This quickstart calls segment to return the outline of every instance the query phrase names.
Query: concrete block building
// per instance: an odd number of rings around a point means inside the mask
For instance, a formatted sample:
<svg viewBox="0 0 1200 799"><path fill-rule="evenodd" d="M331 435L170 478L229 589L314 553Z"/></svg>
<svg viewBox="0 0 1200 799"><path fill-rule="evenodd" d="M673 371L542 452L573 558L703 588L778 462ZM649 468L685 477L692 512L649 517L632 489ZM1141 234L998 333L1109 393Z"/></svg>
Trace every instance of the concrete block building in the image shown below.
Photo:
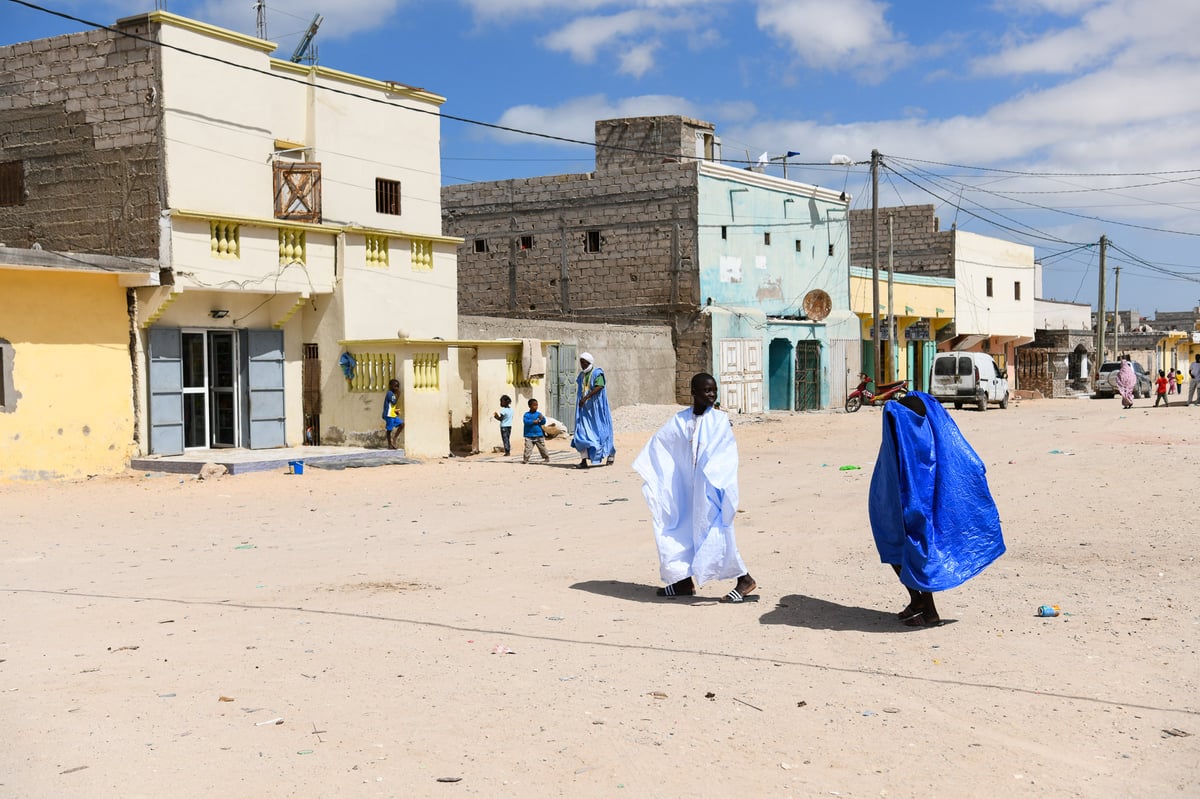
<svg viewBox="0 0 1200 799"><path fill-rule="evenodd" d="M699 370L714 373L721 384L723 408L746 411L824 407L845 394L845 341L858 339L849 305L847 201L840 193L723 165L713 124L676 115L602 120L595 122L596 171L442 187L444 233L464 240L458 255L459 312L522 320L558 320L576 323L666 325L675 350L674 399L688 402L690 376Z"/></svg>
<svg viewBox="0 0 1200 799"><path fill-rule="evenodd" d="M455 251L459 240L441 235L438 95L404 85L271 58L276 44L160 11L119 20L114 27L0 47L0 242L11 248L151 260L153 269L134 267L120 282L120 308L132 329L121 383L128 385L134 452L166 455L193 449L280 447L318 439L328 443L370 443L380 438L380 397L391 377L401 379L407 428L404 445L412 455L446 455L454 357L447 342L457 336ZM62 307L60 284L48 279L56 264L42 265L39 295L30 299L27 267L23 297L52 314ZM37 352L11 333L12 314L0 315L0 338L10 342L10 357L23 364ZM338 368L344 354L354 359L352 369ZM62 384L63 395L79 387Z"/></svg>
<svg viewBox="0 0 1200 799"><path fill-rule="evenodd" d="M1034 341L1036 278L1033 247L955 229L941 230L932 204L879 208L879 262L882 270L890 258L896 273L954 279L954 303L951 323L946 324L944 311L931 319L893 308L901 330L917 324L928 333L926 340L935 341L937 350L986 351L1012 377L1017 347ZM851 261L856 267L871 267L872 211L868 209L850 211L851 241ZM871 341L864 340L864 364L871 360ZM891 218L890 251L887 219Z"/></svg>

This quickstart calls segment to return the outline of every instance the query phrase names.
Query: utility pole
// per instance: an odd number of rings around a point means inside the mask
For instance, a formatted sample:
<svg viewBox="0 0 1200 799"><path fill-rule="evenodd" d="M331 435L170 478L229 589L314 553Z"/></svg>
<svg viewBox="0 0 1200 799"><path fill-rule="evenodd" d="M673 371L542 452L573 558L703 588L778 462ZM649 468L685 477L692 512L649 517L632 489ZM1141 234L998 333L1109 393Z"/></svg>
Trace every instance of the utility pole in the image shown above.
<svg viewBox="0 0 1200 799"><path fill-rule="evenodd" d="M898 378L897 366L898 356L898 348L893 301L894 246L893 229L893 217L890 213L887 220L888 225L889 247L887 289L887 327L889 339L889 382L895 382Z"/></svg>
<svg viewBox="0 0 1200 799"><path fill-rule="evenodd" d="M879 178L878 174L881 157L878 149L872 149L870 167L872 186L872 221L871 244L872 281L872 299L874 377L877 391L880 383L881 355L881 337L879 307L879 259L878 190Z"/></svg>
<svg viewBox="0 0 1200 799"><path fill-rule="evenodd" d="M1119 357L1120 349L1118 343L1119 328L1120 324L1119 307L1119 282L1120 266L1114 266L1114 308L1113 331L1113 345L1114 357Z"/></svg>
<svg viewBox="0 0 1200 799"><path fill-rule="evenodd" d="M1102 235L1099 242L1099 282L1097 306L1098 310L1096 332L1096 347L1095 358L1096 362L1093 367L1093 376L1098 377L1099 368L1105 359L1105 342L1106 338L1105 309L1106 296L1105 289L1106 256L1107 238Z"/></svg>

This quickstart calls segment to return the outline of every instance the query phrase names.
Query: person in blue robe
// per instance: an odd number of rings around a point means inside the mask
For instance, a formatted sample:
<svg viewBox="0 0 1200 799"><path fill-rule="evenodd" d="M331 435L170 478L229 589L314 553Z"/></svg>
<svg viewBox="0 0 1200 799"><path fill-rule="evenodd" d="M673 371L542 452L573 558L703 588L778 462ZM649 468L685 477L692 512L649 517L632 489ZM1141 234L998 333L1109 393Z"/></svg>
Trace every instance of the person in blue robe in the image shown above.
<svg viewBox="0 0 1200 799"><path fill-rule="evenodd" d="M581 370L577 378L577 405L574 435L571 444L581 455L582 459L576 468L585 469L591 465L612 464L615 458L615 451L612 420L604 371L594 364L594 357L585 351L579 358Z"/></svg>
<svg viewBox="0 0 1200 799"><path fill-rule="evenodd" d="M712 376L702 372L691 379L693 406L680 411L653 435L632 465L643 479L643 493L652 514L654 536L660 562L660 575L666 586L656 590L659 596L692 596L706 581L737 578L736 586L721 598L722 602L742 602L757 587L738 552L733 524L738 504L738 452L728 415L714 408L718 386Z"/></svg>
<svg viewBox="0 0 1200 799"><path fill-rule="evenodd" d="M884 404L883 435L869 490L869 515L875 543L882 562L891 565L909 594L909 604L896 615L906 626L935 626L941 623L932 593L957 587L983 570L1005 551L998 510L988 488L985 466L941 404L926 393L912 391L904 399Z"/></svg>

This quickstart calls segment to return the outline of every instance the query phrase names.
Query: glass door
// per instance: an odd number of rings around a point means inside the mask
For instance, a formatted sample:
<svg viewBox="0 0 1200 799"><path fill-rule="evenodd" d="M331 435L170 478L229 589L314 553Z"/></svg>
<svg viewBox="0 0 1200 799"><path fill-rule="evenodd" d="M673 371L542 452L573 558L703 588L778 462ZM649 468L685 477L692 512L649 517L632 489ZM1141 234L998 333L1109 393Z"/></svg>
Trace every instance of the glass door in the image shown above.
<svg viewBox="0 0 1200 799"><path fill-rule="evenodd" d="M238 445L237 387L238 381L236 331L226 330L207 332L208 354L208 371L211 444L213 448L234 447Z"/></svg>
<svg viewBox="0 0 1200 799"><path fill-rule="evenodd" d="M208 448L208 402L207 341L205 333L201 331L182 331L183 412L184 448Z"/></svg>

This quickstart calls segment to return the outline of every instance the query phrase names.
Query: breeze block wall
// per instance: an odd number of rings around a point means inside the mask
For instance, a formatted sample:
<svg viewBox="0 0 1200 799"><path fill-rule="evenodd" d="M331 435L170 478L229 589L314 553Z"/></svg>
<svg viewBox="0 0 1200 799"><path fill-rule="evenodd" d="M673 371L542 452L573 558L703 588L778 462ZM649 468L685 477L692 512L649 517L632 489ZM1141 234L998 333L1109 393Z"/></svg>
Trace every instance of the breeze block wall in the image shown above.
<svg viewBox="0 0 1200 799"><path fill-rule="evenodd" d="M711 369L711 361L692 362L689 353L705 350L703 324L689 322L699 311L699 280L697 266L697 180L695 163L668 163L620 168L603 173L574 174L442 187L444 234L465 238L458 252L459 314L614 323L670 323L675 339L679 374ZM681 401L688 399L685 385Z"/></svg>
<svg viewBox="0 0 1200 799"><path fill-rule="evenodd" d="M879 231L878 236L880 270L887 270L889 246L887 219L892 216L893 265L897 273L944 277L954 277L954 230L938 231L939 221L931 204L878 208ZM850 263L855 266L871 268L872 211L867 209L850 210Z"/></svg>
<svg viewBox="0 0 1200 799"><path fill-rule="evenodd" d="M100 29L0 47L0 165L0 169L19 170L23 189L20 203L0 205L0 243L27 249L37 242L43 249L158 258L159 174L158 110L159 58L154 44ZM145 36L145 25L131 25L123 30Z"/></svg>

